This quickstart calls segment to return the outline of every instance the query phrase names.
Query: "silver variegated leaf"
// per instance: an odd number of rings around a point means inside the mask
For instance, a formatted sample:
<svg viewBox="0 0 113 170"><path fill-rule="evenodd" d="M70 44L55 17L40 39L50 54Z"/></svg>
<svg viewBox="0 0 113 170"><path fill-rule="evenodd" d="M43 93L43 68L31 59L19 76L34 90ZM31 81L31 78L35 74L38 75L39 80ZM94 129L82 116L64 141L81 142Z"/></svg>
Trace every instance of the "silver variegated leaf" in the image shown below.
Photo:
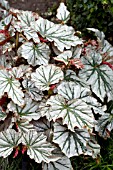
<svg viewBox="0 0 113 170"><path fill-rule="evenodd" d="M69 158L73 156L77 156L81 154L84 154L86 150L86 147L88 140L89 142L90 136L87 130L85 129L78 129L78 128L76 129L72 132L69 130L64 126L63 126L61 122L55 122L54 127L54 133L53 142L58 144L60 147L63 153Z"/></svg>
<svg viewBox="0 0 113 170"><path fill-rule="evenodd" d="M36 101L40 101L42 99L43 95L43 94L36 86L35 88L35 83L29 79L24 79L22 83L22 84L26 91L31 97L33 99Z"/></svg>
<svg viewBox="0 0 113 170"><path fill-rule="evenodd" d="M83 87L87 87L88 89L88 85L87 82L83 79L79 77L78 78L75 72L71 70L67 70L66 73L65 77L63 78L67 81L71 81L75 83L75 84L80 86Z"/></svg>
<svg viewBox="0 0 113 170"><path fill-rule="evenodd" d="M87 28L89 31L93 31L97 37L99 42L101 42L103 44L104 43L105 35L103 32L98 30L99 29L91 28Z"/></svg>
<svg viewBox="0 0 113 170"><path fill-rule="evenodd" d="M23 28L23 30L24 34L28 40L33 39L33 40L35 43L39 43L40 41L40 40L36 31L33 29L29 27L27 27Z"/></svg>
<svg viewBox="0 0 113 170"><path fill-rule="evenodd" d="M91 137L87 144L87 152L86 150L85 155L88 155L93 157L94 159L98 157L97 156L101 155L100 154L100 146L97 142L95 138L95 136L91 135Z"/></svg>
<svg viewBox="0 0 113 170"><path fill-rule="evenodd" d="M22 106L24 103L24 98L23 100L24 94L21 89L20 84L20 82L16 79L11 76L8 71L4 69L5 70L0 70L0 96L1 98L6 91L8 95L8 97L12 99L14 103L19 104L17 105Z"/></svg>
<svg viewBox="0 0 113 170"><path fill-rule="evenodd" d="M103 61L105 61L112 62L113 50L113 48L111 44L106 40L105 39L105 34L97 29L92 28L88 28L88 30L90 30L94 32L95 32L95 34L97 37L99 44L101 48L100 49L100 53L102 54L106 54L104 55L103 56Z"/></svg>
<svg viewBox="0 0 113 170"><path fill-rule="evenodd" d="M12 127L12 114L9 113L8 115L7 113L4 115L8 117L4 117L6 118L2 121L0 121L0 132L7 130L7 129Z"/></svg>
<svg viewBox="0 0 113 170"><path fill-rule="evenodd" d="M65 99L70 100L79 98L81 93L81 87L75 84L75 83L71 81L69 82L63 82L59 85L57 89L58 89L58 94L62 95Z"/></svg>
<svg viewBox="0 0 113 170"><path fill-rule="evenodd" d="M18 79L20 78L24 78L23 77L26 73L31 71L31 68L27 65L21 65L18 67L13 67L11 71L8 71L11 73L9 74Z"/></svg>
<svg viewBox="0 0 113 170"><path fill-rule="evenodd" d="M4 33L0 33L0 43L1 43L6 39L6 35ZM4 31L5 31L5 30L4 29Z"/></svg>
<svg viewBox="0 0 113 170"><path fill-rule="evenodd" d="M69 60L72 56L72 52L70 50L66 50L68 51L65 51L56 57L54 59L58 61L60 61L66 64L67 65L69 61Z"/></svg>
<svg viewBox="0 0 113 170"><path fill-rule="evenodd" d="M11 44L10 42L6 42L3 46L3 51L2 49L3 54L4 54L11 51L12 53L12 50L15 46L15 44ZM14 62L12 61L11 61L12 63ZM13 52L14 52L14 51L13 50ZM11 64L11 63L10 62L10 64Z"/></svg>
<svg viewBox="0 0 113 170"><path fill-rule="evenodd" d="M27 153L31 159L34 159L37 163L41 163L43 161L48 163L50 162L49 157L50 156L52 156L52 153L51 152L56 148L53 145L46 141L46 136L42 135L44 134L38 133L35 131L29 131L28 133L23 135L23 139L22 143L26 146L27 146Z"/></svg>
<svg viewBox="0 0 113 170"><path fill-rule="evenodd" d="M8 109L14 113L16 113L20 118L29 120L30 122L32 119L37 120L41 117L40 116L37 112L37 110L39 106L40 105L36 102L34 100L33 102L31 98L27 97L25 99L25 105L22 107L20 107L12 102L11 101L8 105Z"/></svg>
<svg viewBox="0 0 113 170"><path fill-rule="evenodd" d="M46 104L51 106L50 112L51 118L52 116L53 121L55 121L59 118L62 118L63 124L66 124L69 130L74 131L74 128L77 127L81 129L82 128L86 127L92 131L93 126L94 128L95 121L91 110L87 104L83 101L80 99L74 99L67 102L61 95L54 95L56 96L51 96L48 100Z"/></svg>
<svg viewBox="0 0 113 170"><path fill-rule="evenodd" d="M11 154L14 148L18 146L19 143L20 145L21 141L21 135L13 130L14 129L9 129L11 130L7 130L3 132L0 132L0 157L1 157L5 158Z"/></svg>
<svg viewBox="0 0 113 170"><path fill-rule="evenodd" d="M34 129L33 125L26 119L21 119L16 122L17 124L17 130L22 133L28 133L29 131Z"/></svg>
<svg viewBox="0 0 113 170"><path fill-rule="evenodd" d="M5 68L10 69L12 64L9 57L8 56L9 60L8 61L5 55L1 55L0 62L0 70Z"/></svg>
<svg viewBox="0 0 113 170"><path fill-rule="evenodd" d="M33 12L29 11L14 11L17 12L17 18L19 19L14 21L13 19L13 25L15 29L19 32L23 32L26 37L28 40L33 39L33 40L35 43L39 43L40 41L40 40L37 33L34 29L34 23L38 18L38 14L34 14Z"/></svg>
<svg viewBox="0 0 113 170"><path fill-rule="evenodd" d="M5 119L7 117L7 113L4 111L3 110L0 106L0 121Z"/></svg>
<svg viewBox="0 0 113 170"><path fill-rule="evenodd" d="M82 87L81 89L81 93L80 97L83 101L87 103L90 108L92 108L95 114L100 113L98 114L103 115L105 110L106 110L106 105L101 106L103 105L100 103L93 97L91 92L90 89Z"/></svg>
<svg viewBox="0 0 113 170"><path fill-rule="evenodd" d="M102 56L98 53L92 53L94 54L90 54L90 57L86 56L88 57L84 57L83 56L82 61L85 66L82 70L80 70L79 74L80 78L86 79L85 80L89 83L87 84L91 85L92 90L103 102L105 95L106 97L108 91L112 97L113 95L113 70L106 65L102 65L101 62L102 64Z"/></svg>
<svg viewBox="0 0 113 170"><path fill-rule="evenodd" d="M11 23L12 18L12 14L9 14L8 16L4 18L3 23L4 23L4 27L8 25L9 25L10 21Z"/></svg>
<svg viewBox="0 0 113 170"><path fill-rule="evenodd" d="M46 116L47 120L51 121L52 119L50 112L51 108L51 107L46 105L46 101L48 100L43 99L40 104L39 106L39 110L38 110L41 115L41 117L42 117Z"/></svg>
<svg viewBox="0 0 113 170"><path fill-rule="evenodd" d="M104 40L104 44L102 49L102 53L107 53L108 56L111 57L113 56L113 46L106 40ZM112 57L111 60L112 62Z"/></svg>
<svg viewBox="0 0 113 170"><path fill-rule="evenodd" d="M54 23L40 17L39 18L36 22L36 29L41 35L42 36L51 42L55 41L54 42L54 45L57 46L58 50L60 50L62 53L64 50L64 48L69 49L72 47L70 46L75 46L79 44L82 44L82 41L76 36L74 36L74 29L71 27L64 25L58 24L54 24Z"/></svg>
<svg viewBox="0 0 113 170"><path fill-rule="evenodd" d="M31 74L31 79L34 83L35 81L35 86L41 90L49 90L50 86L51 85L57 83L61 80L63 79L63 73L60 67L57 67L51 64L51 65L44 66L40 66L40 67L36 69L36 72Z"/></svg>
<svg viewBox="0 0 113 170"><path fill-rule="evenodd" d="M61 2L59 8L57 9L57 13L56 17L60 20L64 22L62 23L66 23L70 18L70 13L67 9L67 8L63 2Z"/></svg>
<svg viewBox="0 0 113 170"><path fill-rule="evenodd" d="M72 58L80 58L82 51L82 47L80 46L75 46L77 47L73 47L71 48L72 54Z"/></svg>
<svg viewBox="0 0 113 170"><path fill-rule="evenodd" d="M48 121L45 117L44 117L40 118L40 119L36 121L32 121L31 123L33 124L35 130L38 132L44 133L47 137L47 141L51 142L52 141L53 133L52 129L53 123Z"/></svg>
<svg viewBox="0 0 113 170"><path fill-rule="evenodd" d="M23 58L27 59L28 63L32 65L33 66L40 65L44 64L42 65L47 65L50 58L49 55L50 55L50 51L49 46L44 43L39 43L35 45L35 44L32 43L34 42L26 42L19 48L18 52Z"/></svg>
<svg viewBox="0 0 113 170"><path fill-rule="evenodd" d="M6 68L10 68L11 66L8 62L5 55L1 55L0 60L0 69Z"/></svg>
<svg viewBox="0 0 113 170"><path fill-rule="evenodd" d="M8 15L10 6L9 7L9 2L5 0L0 0L0 7L1 5L0 10L0 17L4 18L5 17Z"/></svg>
<svg viewBox="0 0 113 170"><path fill-rule="evenodd" d="M10 7L8 1L4 0L0 0L0 2L1 6L8 10Z"/></svg>
<svg viewBox="0 0 113 170"><path fill-rule="evenodd" d="M98 123L95 128L95 129L99 134L101 136L104 138L110 137L110 133L113 128L113 110L112 113L106 113L99 118Z"/></svg>
<svg viewBox="0 0 113 170"><path fill-rule="evenodd" d="M73 170L71 163L69 159L70 158L64 157L62 157L62 158L54 162L50 162L49 164L43 162L42 166L43 170Z"/></svg>
<svg viewBox="0 0 113 170"><path fill-rule="evenodd" d="M73 82L72 81L68 82L63 82L59 85L57 89L58 89L58 94L62 95L65 99L70 100L75 99L79 99L79 98L83 100L85 102L86 102L89 107L94 109L95 113L104 114L104 112L101 104L97 102L97 100L95 98L91 96L91 92L89 88L81 87L79 86L81 85L77 85Z"/></svg>
<svg viewBox="0 0 113 170"><path fill-rule="evenodd" d="M32 121L32 123L37 132L43 132L47 131L47 130L52 128L52 123L48 121L45 117L44 117L40 118L40 119L36 121Z"/></svg>
<svg viewBox="0 0 113 170"><path fill-rule="evenodd" d="M9 15L2 20L0 22L0 29L3 30L5 29L5 25L6 26L10 23L12 18L12 14ZM0 10L0 12L1 12L1 11Z"/></svg>
<svg viewBox="0 0 113 170"><path fill-rule="evenodd" d="M18 13L17 11L17 17L20 22L21 22L21 26L22 28L31 27L33 28L33 23L34 23L37 18L38 20L38 14L35 14L31 11L22 11L22 10Z"/></svg>
<svg viewBox="0 0 113 170"><path fill-rule="evenodd" d="M58 147L52 151L52 156L49 157L50 161L50 162L54 162L57 161L65 156L64 153L62 153L61 149ZM52 142L52 141L51 140L51 142ZM44 162L43 161L43 163L44 163Z"/></svg>

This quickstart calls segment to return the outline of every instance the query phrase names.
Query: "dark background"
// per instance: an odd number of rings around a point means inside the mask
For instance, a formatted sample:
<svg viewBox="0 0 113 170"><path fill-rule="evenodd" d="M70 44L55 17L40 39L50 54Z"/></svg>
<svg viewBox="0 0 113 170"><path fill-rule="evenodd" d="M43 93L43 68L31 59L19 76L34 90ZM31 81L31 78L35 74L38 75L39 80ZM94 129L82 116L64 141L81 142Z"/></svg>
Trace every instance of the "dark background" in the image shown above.
<svg viewBox="0 0 113 170"><path fill-rule="evenodd" d="M36 11L40 13L40 14L43 13L47 12L49 8L50 8L56 5L58 6L61 1L62 0L8 0L9 3L11 7L13 7L19 9L25 10Z"/></svg>

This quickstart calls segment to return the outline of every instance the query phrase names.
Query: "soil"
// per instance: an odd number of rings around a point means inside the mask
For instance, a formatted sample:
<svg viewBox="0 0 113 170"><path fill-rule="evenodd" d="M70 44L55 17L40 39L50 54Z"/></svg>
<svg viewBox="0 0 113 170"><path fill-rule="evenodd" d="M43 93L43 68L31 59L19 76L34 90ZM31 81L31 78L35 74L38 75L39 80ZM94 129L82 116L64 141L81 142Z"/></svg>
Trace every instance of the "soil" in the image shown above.
<svg viewBox="0 0 113 170"><path fill-rule="evenodd" d="M23 10L28 10L32 11L37 12L40 14L44 14L46 12L51 8L54 6L58 6L61 1L62 0L8 0L11 7Z"/></svg>

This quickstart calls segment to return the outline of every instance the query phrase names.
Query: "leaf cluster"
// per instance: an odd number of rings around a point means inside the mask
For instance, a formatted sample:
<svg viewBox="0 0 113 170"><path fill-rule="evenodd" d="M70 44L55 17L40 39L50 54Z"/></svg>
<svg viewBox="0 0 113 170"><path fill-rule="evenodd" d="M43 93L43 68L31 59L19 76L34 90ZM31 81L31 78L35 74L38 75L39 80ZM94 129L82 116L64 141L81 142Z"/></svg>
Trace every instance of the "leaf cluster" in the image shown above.
<svg viewBox="0 0 113 170"><path fill-rule="evenodd" d="M43 18L36 13L29 11L25 11L9 8L6 0L0 1L3 19L0 22L0 42L1 46L0 53L1 60L0 61L0 158L6 158L13 153L13 158L16 158L20 154L27 155L37 163L42 165L42 170L54 170L59 169L68 170L72 170L70 158L82 155L97 158L100 154L100 146L97 137L98 135L106 139L109 137L113 127L113 68L112 64L113 48L109 42L105 38L104 33L94 28L88 28L88 31L91 31L95 33L95 40L86 41L76 35L76 33L73 27L66 25L70 18L70 13L64 3L61 3L57 11L57 16L58 23L55 23Z"/></svg>

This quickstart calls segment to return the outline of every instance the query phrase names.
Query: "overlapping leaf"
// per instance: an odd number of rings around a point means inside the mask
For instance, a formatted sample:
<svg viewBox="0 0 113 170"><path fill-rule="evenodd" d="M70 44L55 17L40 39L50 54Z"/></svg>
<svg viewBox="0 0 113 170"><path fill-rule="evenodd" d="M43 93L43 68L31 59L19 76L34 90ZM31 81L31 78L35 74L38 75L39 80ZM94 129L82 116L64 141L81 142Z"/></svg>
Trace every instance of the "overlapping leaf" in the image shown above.
<svg viewBox="0 0 113 170"><path fill-rule="evenodd" d="M13 24L13 25L17 31L22 32L23 30L24 34L28 40L33 39L35 43L39 43L40 42L37 32L35 31L33 26L36 19L37 21L38 17L38 14L33 14L33 12L29 11L22 11L18 13L17 16L17 17L19 21L15 21Z"/></svg>
<svg viewBox="0 0 113 170"><path fill-rule="evenodd" d="M0 157L4 157L5 158L10 155L14 148L16 148L18 145L19 144L21 143L21 135L13 130L14 129L12 129L2 132L0 132Z"/></svg>
<svg viewBox="0 0 113 170"><path fill-rule="evenodd" d="M8 105L8 108L11 112L12 110L14 114L15 113L20 117L23 119L27 119L27 120L31 121L32 119L37 120L41 117L40 116L37 112L38 106L39 106L37 102L33 101L32 100L31 98L27 97L25 99L25 105L22 107L20 107L12 102L11 101Z"/></svg>
<svg viewBox="0 0 113 170"><path fill-rule="evenodd" d="M70 82L63 82L59 85L57 89L58 89L58 94L62 95L65 99L70 100L79 98L81 93L81 87L77 85L73 82L72 81Z"/></svg>
<svg viewBox="0 0 113 170"><path fill-rule="evenodd" d="M18 52L23 58L27 59L28 63L33 66L40 65L47 65L49 60L50 51L49 46L44 43L39 43L35 45L35 44L32 43L34 42L26 42L19 48Z"/></svg>
<svg viewBox="0 0 113 170"><path fill-rule="evenodd" d="M54 134L53 141L59 145L63 153L68 157L77 156L84 153L86 150L86 145L88 141L90 138L90 136L87 130L83 129L76 129L72 132L66 128L66 127L61 124L61 122L56 122L54 125Z"/></svg>
<svg viewBox="0 0 113 170"><path fill-rule="evenodd" d="M94 95L93 97L92 93L90 89L85 87L86 88L82 87L81 88L81 92L80 97L83 101L87 103L88 106L92 109L93 109L93 110L95 114L100 113L98 114L102 115L104 114L104 110L105 112L107 108L105 104L104 106L100 101L99 103L98 99L94 98Z"/></svg>
<svg viewBox="0 0 113 170"><path fill-rule="evenodd" d="M0 121L5 119L7 117L7 113L4 111L3 110L0 106Z"/></svg>
<svg viewBox="0 0 113 170"><path fill-rule="evenodd" d="M39 43L40 41L40 40L37 33L34 29L27 27L29 28L24 27L26 28L23 28L24 35L25 35L28 40L34 39L32 40L36 43Z"/></svg>
<svg viewBox="0 0 113 170"><path fill-rule="evenodd" d="M108 57L109 58L113 56L113 48L111 44L106 40L105 39L105 34L101 31L100 31L97 29L92 28L88 28L88 30L95 32L95 36L96 35L99 42L103 44L101 44L102 51L100 51L100 53L105 54L105 52ZM112 59L111 60L112 62Z"/></svg>
<svg viewBox="0 0 113 170"><path fill-rule="evenodd" d="M72 56L72 52L70 50L66 50L68 51L65 51L56 57L54 59L58 61L60 61L66 64L67 65L69 61L69 60Z"/></svg>
<svg viewBox="0 0 113 170"><path fill-rule="evenodd" d="M29 79L24 79L23 83L22 81L23 86L28 94L32 97L31 98L35 100L36 101L40 101L42 99L43 95L41 91L36 87L35 88L35 83Z"/></svg>
<svg viewBox="0 0 113 170"><path fill-rule="evenodd" d="M109 58L113 56L113 48L111 44L106 40L104 40L104 45L103 46L102 53L108 53L106 54L110 57L107 58ZM112 57L111 60L112 62Z"/></svg>
<svg viewBox="0 0 113 170"><path fill-rule="evenodd" d="M82 47L80 46L75 46L77 47L73 47L71 48L72 54L72 58L80 58L82 51Z"/></svg>
<svg viewBox="0 0 113 170"><path fill-rule="evenodd" d="M5 8L5 9L9 9L9 5L8 1L4 0L0 0L0 2L1 6Z"/></svg>
<svg viewBox="0 0 113 170"><path fill-rule="evenodd" d="M8 95L8 97L12 99L14 103L19 104L17 105L22 106L24 103L24 99L23 101L24 94L21 89L20 84L20 82L16 79L11 76L8 71L4 69L5 70L0 70L0 96L1 98L6 91Z"/></svg>
<svg viewBox="0 0 113 170"><path fill-rule="evenodd" d="M5 26L6 26L10 23L12 18L12 14L9 15L2 20L0 22L0 30L5 30Z"/></svg>
<svg viewBox="0 0 113 170"><path fill-rule="evenodd" d="M52 162L56 162L57 161L65 156L62 152L60 148L57 146L57 148L55 148L52 152L52 156L49 157L50 161L50 164ZM46 162L42 162L42 164L44 163Z"/></svg>
<svg viewBox="0 0 113 170"><path fill-rule="evenodd" d="M46 106L46 101L48 100L42 100L42 101L39 106L39 110L38 110L41 116L42 117L46 116L47 120L51 121L52 119L52 117L50 113L51 107L47 105Z"/></svg>
<svg viewBox="0 0 113 170"><path fill-rule="evenodd" d="M8 15L9 11L9 5L8 1L4 0L0 0L0 6L1 4L0 11L0 17L4 18L4 17Z"/></svg>
<svg viewBox="0 0 113 170"><path fill-rule="evenodd" d="M35 86L40 89L43 90L49 90L51 84L53 84L57 83L61 80L63 79L63 73L60 67L57 67L53 65L49 65L45 66L40 66L40 67L36 69L36 72L31 74L31 79L34 83L35 81Z"/></svg>
<svg viewBox="0 0 113 170"><path fill-rule="evenodd" d="M91 135L91 137L87 144L87 152L86 150L85 155L88 155L93 157L94 159L97 158L98 155L99 157L100 153L100 146L97 142L95 138L97 138L95 136Z"/></svg>
<svg viewBox="0 0 113 170"><path fill-rule="evenodd" d="M44 118L40 118L40 119L36 121L32 121L32 123L37 132L46 132L47 130L52 128L52 123L47 120L47 119L43 117Z"/></svg>
<svg viewBox="0 0 113 170"><path fill-rule="evenodd" d="M37 132L40 132L47 136L47 141L51 142L52 141L53 133L52 128L53 122L49 122L45 117L44 117L40 118L40 119L36 121L32 121L31 123L32 123L34 127Z"/></svg>
<svg viewBox="0 0 113 170"><path fill-rule="evenodd" d="M82 44L82 41L76 36L74 36L74 31L72 27L69 27L65 25L55 24L54 23L40 17L39 18L36 22L36 26L35 26L37 31L44 37L42 38L45 38L51 42L55 41L54 42L54 45L57 46L58 49L62 52L63 52L64 48L69 49L72 47L70 46L75 46L79 44Z"/></svg>
<svg viewBox="0 0 113 170"><path fill-rule="evenodd" d="M102 57L101 55L97 53L93 53L92 55L91 53L91 57L84 57L83 56L82 61L85 66L84 69L81 70L79 75L80 77L85 79L88 83L90 85L91 85L92 90L103 102L105 95L106 97L107 93L108 91L112 97L113 95L113 70L106 65L102 65L101 62L102 64Z"/></svg>
<svg viewBox="0 0 113 170"><path fill-rule="evenodd" d="M21 27L25 27L23 28L28 27L32 27L33 25L32 24L36 21L34 20L38 19L38 14L36 15L35 13L34 15L32 11L19 11L21 12L17 14L17 17L18 19L21 23Z"/></svg>
<svg viewBox="0 0 113 170"><path fill-rule="evenodd" d="M77 127L81 129L82 128L86 127L91 130L94 126L95 121L91 110L85 102L80 99L74 99L67 102L61 95L54 95L56 96L51 96L48 100L46 104L51 106L50 113L51 116L54 122L55 121L57 120L55 119L62 118L63 124L66 124L71 131L74 131L74 128Z"/></svg>
<svg viewBox="0 0 113 170"><path fill-rule="evenodd" d="M99 29L91 28L86 28L89 30L94 32L97 37L99 42L103 44L104 44L105 34L101 31L97 30Z"/></svg>
<svg viewBox="0 0 113 170"><path fill-rule="evenodd" d="M87 82L83 79L77 76L75 72L71 70L67 70L66 73L66 74L64 78L66 81L71 81L75 83L75 84L80 86L83 87L87 87L88 88L89 87Z"/></svg>
<svg viewBox="0 0 113 170"><path fill-rule="evenodd" d="M18 67L13 67L11 71L9 71L11 76L12 76L17 79L19 79L23 77L27 72L30 72L31 68L27 65L21 65Z"/></svg>
<svg viewBox="0 0 113 170"><path fill-rule="evenodd" d="M23 139L22 143L26 146L27 146L27 153L31 159L34 159L37 163L41 163L43 161L48 163L50 162L49 157L50 156L52 156L52 153L51 152L56 148L53 145L46 141L46 136L42 135L44 134L38 133L35 131L29 131L28 133L23 135Z"/></svg>
<svg viewBox="0 0 113 170"><path fill-rule="evenodd" d="M106 113L99 118L98 123L95 128L95 130L99 132L99 135L105 138L109 137L110 135L110 133L113 128L113 111L110 113Z"/></svg>
<svg viewBox="0 0 113 170"><path fill-rule="evenodd" d="M34 130L34 128L32 124L26 119L19 119L21 120L17 120L15 123L17 127L16 127L18 132L23 133L27 133L31 130Z"/></svg>
<svg viewBox="0 0 113 170"><path fill-rule="evenodd" d="M73 170L73 168L72 168L70 160L66 157L62 157L62 158L54 162L50 162L49 164L45 163L42 164L43 170Z"/></svg>

